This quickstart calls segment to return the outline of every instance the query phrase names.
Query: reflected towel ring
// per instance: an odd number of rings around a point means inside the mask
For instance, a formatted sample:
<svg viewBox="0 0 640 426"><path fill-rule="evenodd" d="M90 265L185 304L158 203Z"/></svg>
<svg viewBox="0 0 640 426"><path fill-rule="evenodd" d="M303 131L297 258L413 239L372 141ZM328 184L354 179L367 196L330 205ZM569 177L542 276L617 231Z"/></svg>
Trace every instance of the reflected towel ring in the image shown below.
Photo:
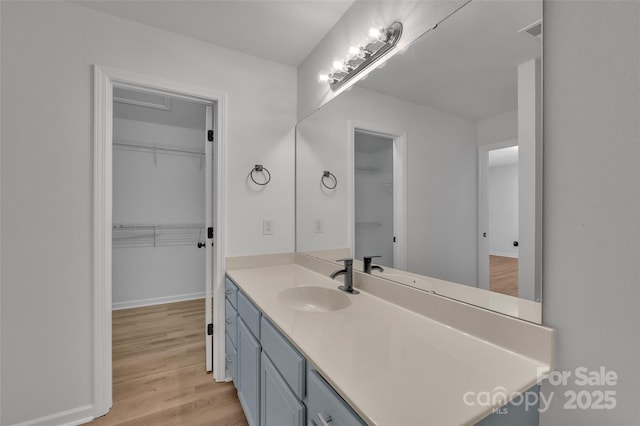
<svg viewBox="0 0 640 426"><path fill-rule="evenodd" d="M249 176L254 183L261 186L267 185L270 181L271 179L271 175L268 169L262 165L260 164L254 166L254 167L250 172ZM254 176L254 172L260 172L265 174L267 178L266 181L261 183L255 180Z"/></svg>
<svg viewBox="0 0 640 426"><path fill-rule="evenodd" d="M331 190L331 189L335 189L337 186L337 178L332 173L328 171L324 171L322 176L321 178L321 182L324 187ZM327 182L327 178L331 184L331 181L333 181L333 185L328 185Z"/></svg>

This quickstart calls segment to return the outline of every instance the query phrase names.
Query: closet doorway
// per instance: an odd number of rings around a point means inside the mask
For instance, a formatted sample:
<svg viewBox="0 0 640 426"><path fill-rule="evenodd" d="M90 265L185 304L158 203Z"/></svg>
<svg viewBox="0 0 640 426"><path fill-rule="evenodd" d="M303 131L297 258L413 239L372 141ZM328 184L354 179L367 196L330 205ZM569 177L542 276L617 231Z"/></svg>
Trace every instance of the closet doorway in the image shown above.
<svg viewBox="0 0 640 426"><path fill-rule="evenodd" d="M393 139L386 136L364 132L355 131L354 159L354 206L355 224L354 257L361 260L366 256L379 256L374 263L388 267L394 267L394 250L393 183Z"/></svg>
<svg viewBox="0 0 640 426"><path fill-rule="evenodd" d="M94 178L94 393L94 417L107 414L112 404L112 309L149 305L204 297L205 319L200 332L205 340L206 371L213 371L213 380L223 381L227 378L224 357L224 305L224 242L225 217L221 202L224 198L224 129L225 95L211 90L114 69L94 66L95 101ZM213 323L222 325L213 333Z"/></svg>
<svg viewBox="0 0 640 426"><path fill-rule="evenodd" d="M113 87L113 157L112 294L114 310L143 307L206 298L212 274L212 238L207 235L213 232L211 196L212 181L211 142L207 131L213 129L213 105L145 91ZM208 309L207 324L212 323L209 294Z"/></svg>
<svg viewBox="0 0 640 426"><path fill-rule="evenodd" d="M385 128L376 124L355 122L349 122L349 162L351 166L349 170L349 208L350 244L354 258L361 259L365 256L379 256L374 263L398 269L406 269L407 238L406 233L406 175L407 171L406 142L406 132Z"/></svg>

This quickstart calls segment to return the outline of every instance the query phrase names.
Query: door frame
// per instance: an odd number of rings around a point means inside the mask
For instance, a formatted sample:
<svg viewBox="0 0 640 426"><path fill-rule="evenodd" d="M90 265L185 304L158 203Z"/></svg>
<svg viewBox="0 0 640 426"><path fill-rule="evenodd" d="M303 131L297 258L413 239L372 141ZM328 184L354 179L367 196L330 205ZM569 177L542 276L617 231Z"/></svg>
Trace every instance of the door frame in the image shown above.
<svg viewBox="0 0 640 426"><path fill-rule="evenodd" d="M113 86L137 89L213 104L215 117L214 125L218 128L214 148L214 243L213 267L214 273L212 285L214 298L214 323L219 326L214 334L213 357L213 380L226 381L226 369L224 359L224 294L226 202L225 184L227 95L222 92L113 68L94 65L94 98L93 243L93 275L92 279L93 293L93 330L94 334L93 355L93 416L98 417L107 413L112 405L112 218L112 144L113 112Z"/></svg>
<svg viewBox="0 0 640 426"><path fill-rule="evenodd" d="M489 259L490 250L489 245L489 238L483 237L483 231L488 233L489 223L489 201L488 156L490 151L506 148L514 146L518 146L518 140L515 138L494 143L479 145L477 149L478 155L478 237L478 287L483 289L490 290L490 282Z"/></svg>
<svg viewBox="0 0 640 426"><path fill-rule="evenodd" d="M407 199L406 192L407 172L407 136L406 132L371 123L349 120L348 125L347 152L347 178L348 184L347 189L348 193L347 226L348 242L352 258L355 254L355 131L366 133L393 139L393 230L396 241L393 246L394 256L394 268L403 270L407 269Z"/></svg>

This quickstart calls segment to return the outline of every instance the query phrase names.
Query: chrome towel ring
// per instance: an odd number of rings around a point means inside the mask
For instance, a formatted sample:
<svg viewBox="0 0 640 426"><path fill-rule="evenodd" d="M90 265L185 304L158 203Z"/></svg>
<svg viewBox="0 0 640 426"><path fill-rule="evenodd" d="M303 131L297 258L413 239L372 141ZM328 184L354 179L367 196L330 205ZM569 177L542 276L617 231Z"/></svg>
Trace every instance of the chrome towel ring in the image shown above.
<svg viewBox="0 0 640 426"><path fill-rule="evenodd" d="M260 164L254 166L254 168L250 171L249 176L254 183L261 186L267 185L270 181L271 179L271 175L268 169L262 165ZM257 182L254 176L254 172L263 173L266 177L266 181L262 182Z"/></svg>
<svg viewBox="0 0 640 426"><path fill-rule="evenodd" d="M337 186L337 178L329 171L324 171L322 176L321 178L321 182L324 187L331 190L331 189L335 189Z"/></svg>

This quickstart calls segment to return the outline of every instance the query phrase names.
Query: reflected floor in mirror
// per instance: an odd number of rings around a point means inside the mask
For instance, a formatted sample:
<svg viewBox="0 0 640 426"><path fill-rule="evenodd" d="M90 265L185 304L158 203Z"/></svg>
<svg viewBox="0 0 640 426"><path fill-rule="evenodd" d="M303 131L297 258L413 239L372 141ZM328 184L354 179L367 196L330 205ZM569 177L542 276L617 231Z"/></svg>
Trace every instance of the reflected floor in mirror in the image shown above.
<svg viewBox="0 0 640 426"><path fill-rule="evenodd" d="M518 295L518 259L502 256L490 255L490 290L504 294L517 297Z"/></svg>

